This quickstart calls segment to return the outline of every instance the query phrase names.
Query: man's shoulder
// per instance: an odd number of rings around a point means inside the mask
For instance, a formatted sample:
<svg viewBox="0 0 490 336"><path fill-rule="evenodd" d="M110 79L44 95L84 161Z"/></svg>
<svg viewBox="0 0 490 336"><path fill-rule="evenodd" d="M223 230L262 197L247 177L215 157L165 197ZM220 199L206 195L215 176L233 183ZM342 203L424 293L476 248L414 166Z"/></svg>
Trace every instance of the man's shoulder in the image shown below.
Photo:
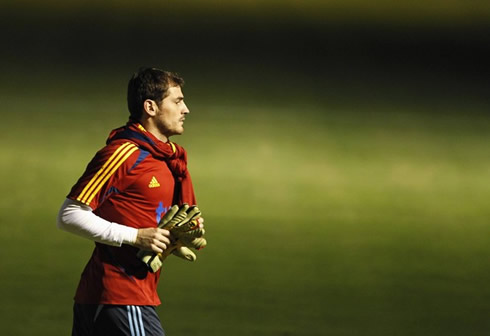
<svg viewBox="0 0 490 336"><path fill-rule="evenodd" d="M122 139L113 141L103 147L97 151L95 155L89 164L89 166L93 168L98 167L104 167L108 169L119 167L123 164L128 165L132 165L136 161L137 161L142 152L140 148L133 142L126 139Z"/></svg>
<svg viewBox="0 0 490 336"><path fill-rule="evenodd" d="M116 140L111 142L100 149L96 152L96 157L106 158L107 157L128 157L134 154L138 154L140 150L137 144L129 140L125 139Z"/></svg>

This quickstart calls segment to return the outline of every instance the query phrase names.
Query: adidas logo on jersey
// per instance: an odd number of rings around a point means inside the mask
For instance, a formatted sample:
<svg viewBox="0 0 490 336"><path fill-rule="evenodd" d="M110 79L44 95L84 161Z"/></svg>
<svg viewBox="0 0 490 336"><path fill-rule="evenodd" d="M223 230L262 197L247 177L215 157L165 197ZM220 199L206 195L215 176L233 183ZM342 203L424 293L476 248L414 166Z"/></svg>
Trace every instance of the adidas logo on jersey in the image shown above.
<svg viewBox="0 0 490 336"><path fill-rule="evenodd" d="M153 176L148 186L149 188L153 188L160 187L160 185L156 178Z"/></svg>

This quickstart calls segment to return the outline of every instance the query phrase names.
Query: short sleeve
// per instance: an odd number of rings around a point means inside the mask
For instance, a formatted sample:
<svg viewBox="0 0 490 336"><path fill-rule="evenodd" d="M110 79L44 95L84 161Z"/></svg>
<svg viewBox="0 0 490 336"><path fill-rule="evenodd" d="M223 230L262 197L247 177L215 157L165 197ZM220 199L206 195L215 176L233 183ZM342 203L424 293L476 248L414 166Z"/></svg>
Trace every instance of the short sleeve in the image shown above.
<svg viewBox="0 0 490 336"><path fill-rule="evenodd" d="M122 184L125 176L138 157L139 149L134 143L128 141L109 145L98 151L87 167L84 173L73 187L67 197L89 206L95 210L111 192L118 190Z"/></svg>

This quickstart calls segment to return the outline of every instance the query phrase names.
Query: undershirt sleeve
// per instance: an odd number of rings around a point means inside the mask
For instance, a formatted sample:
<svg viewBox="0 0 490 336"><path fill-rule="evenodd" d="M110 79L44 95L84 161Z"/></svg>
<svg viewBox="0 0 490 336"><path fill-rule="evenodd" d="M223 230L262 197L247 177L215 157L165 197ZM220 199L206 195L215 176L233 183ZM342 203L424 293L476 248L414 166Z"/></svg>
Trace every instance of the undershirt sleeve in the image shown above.
<svg viewBox="0 0 490 336"><path fill-rule="evenodd" d="M120 246L123 244L133 244L136 240L138 229L105 220L92 212L92 208L77 201L67 198L62 205L57 217L57 224L60 229L94 241L114 246Z"/></svg>

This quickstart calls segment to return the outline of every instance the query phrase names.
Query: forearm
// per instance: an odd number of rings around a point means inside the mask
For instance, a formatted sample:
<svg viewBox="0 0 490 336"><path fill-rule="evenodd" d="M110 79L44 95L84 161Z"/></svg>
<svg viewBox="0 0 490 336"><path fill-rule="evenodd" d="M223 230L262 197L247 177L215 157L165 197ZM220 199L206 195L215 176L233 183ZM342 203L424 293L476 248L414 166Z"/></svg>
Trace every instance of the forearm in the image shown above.
<svg viewBox="0 0 490 336"><path fill-rule="evenodd" d="M138 229L108 221L94 214L91 208L76 201L70 199L66 199L58 213L57 222L58 227L63 230L94 241L114 246L120 246L124 244L134 245L138 233Z"/></svg>

